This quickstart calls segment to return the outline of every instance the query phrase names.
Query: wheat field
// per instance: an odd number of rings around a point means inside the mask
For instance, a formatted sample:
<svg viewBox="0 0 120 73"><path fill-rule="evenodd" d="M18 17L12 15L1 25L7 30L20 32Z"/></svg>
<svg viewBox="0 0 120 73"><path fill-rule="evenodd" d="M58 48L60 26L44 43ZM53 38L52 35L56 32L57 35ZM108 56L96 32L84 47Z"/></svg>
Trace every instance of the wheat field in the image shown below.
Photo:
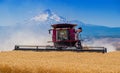
<svg viewBox="0 0 120 73"><path fill-rule="evenodd" d="M0 73L120 73L120 52L113 52L104 54L102 53L90 53L86 52L82 53L72 52L43 52L25 51L11 51L7 52L0 52Z"/></svg>

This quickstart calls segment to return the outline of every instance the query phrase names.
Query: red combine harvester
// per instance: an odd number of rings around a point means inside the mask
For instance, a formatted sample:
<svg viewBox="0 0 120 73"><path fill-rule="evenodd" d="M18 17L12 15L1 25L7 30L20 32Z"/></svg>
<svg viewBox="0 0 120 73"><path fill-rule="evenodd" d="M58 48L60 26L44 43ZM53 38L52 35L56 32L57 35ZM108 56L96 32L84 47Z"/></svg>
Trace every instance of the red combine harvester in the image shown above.
<svg viewBox="0 0 120 73"><path fill-rule="evenodd" d="M49 32L50 34L52 30L52 41L48 41L51 42L53 42L54 45L52 46L48 46L32 45L15 45L15 50L28 50L43 51L69 51L84 52L99 52L106 53L107 51L108 50L104 47L94 47L82 46L81 44L81 40L79 40L78 35L79 32L83 32L82 31L81 27L78 33L76 29L75 31L75 26L78 26L75 24L71 24L66 23L62 24L57 24L51 25L53 29L50 29Z"/></svg>

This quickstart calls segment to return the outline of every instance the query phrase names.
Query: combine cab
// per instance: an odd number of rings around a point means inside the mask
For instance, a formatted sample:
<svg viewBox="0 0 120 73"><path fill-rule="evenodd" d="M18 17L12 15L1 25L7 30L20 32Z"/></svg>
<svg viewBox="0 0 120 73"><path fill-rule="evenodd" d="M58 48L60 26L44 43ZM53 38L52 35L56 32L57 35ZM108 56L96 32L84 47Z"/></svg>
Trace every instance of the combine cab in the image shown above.
<svg viewBox="0 0 120 73"><path fill-rule="evenodd" d="M55 25L51 25L53 29L50 29L49 31L50 35L52 31L52 41L48 41L51 42L53 42L54 45L52 46L48 46L32 45L15 45L15 50L28 50L43 51L70 51L83 52L87 52L85 51L90 52L99 52L106 53L107 51L107 49L103 47L94 47L82 46L81 44L81 40L80 40L76 37L78 37L77 33L78 34L76 30L75 31L75 26L78 26L75 24L53 24ZM82 30L81 28L80 30Z"/></svg>

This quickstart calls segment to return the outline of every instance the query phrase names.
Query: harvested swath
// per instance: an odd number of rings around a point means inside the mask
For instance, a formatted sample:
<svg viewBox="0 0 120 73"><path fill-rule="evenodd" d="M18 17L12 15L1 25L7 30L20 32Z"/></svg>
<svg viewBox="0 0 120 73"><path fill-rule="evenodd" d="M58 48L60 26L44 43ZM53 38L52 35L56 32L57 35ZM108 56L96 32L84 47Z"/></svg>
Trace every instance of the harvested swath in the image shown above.
<svg viewBox="0 0 120 73"><path fill-rule="evenodd" d="M24 51L12 51L10 52L1 52L0 55L0 73L120 73L120 52L113 52L104 54L100 53L90 53L86 52L82 53L70 52L42 52Z"/></svg>

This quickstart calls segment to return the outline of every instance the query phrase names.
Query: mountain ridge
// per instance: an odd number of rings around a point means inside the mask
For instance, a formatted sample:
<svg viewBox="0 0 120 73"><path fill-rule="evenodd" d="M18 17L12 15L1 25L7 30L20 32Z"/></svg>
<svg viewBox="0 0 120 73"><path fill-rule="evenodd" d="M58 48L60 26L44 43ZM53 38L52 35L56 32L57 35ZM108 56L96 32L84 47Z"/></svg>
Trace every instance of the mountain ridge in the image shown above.
<svg viewBox="0 0 120 73"><path fill-rule="evenodd" d="M29 30L35 32L37 34L39 33L37 32L42 32L47 34L49 28L51 28L51 24L63 23L67 22L68 23L66 19L65 18L61 16L56 14L49 9L47 9L45 10L38 15L34 16L26 21L21 23L19 23L14 26L8 27L10 28L0 26L0 30L2 33L3 36L4 34L5 33L18 31L25 30ZM106 37L104 36L109 37L119 37L120 39L120 27L110 27L97 25L91 24L87 24L78 20L72 20L68 22L70 23L77 24L79 25L75 28L81 27L83 28L83 32L81 34L85 37Z"/></svg>

